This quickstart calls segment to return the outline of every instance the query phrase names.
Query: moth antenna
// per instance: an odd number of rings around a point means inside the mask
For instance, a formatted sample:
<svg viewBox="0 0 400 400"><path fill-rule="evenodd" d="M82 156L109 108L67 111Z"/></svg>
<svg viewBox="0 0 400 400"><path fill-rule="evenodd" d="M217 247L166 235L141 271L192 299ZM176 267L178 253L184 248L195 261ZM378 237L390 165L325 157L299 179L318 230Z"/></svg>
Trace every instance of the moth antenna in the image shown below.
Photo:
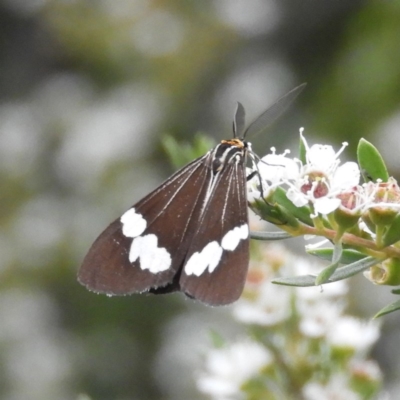
<svg viewBox="0 0 400 400"><path fill-rule="evenodd" d="M270 107L265 111L248 126L244 133L243 138L250 135L255 135L260 133L263 131L279 118L287 109L291 104L303 90L307 83L303 83L290 91L284 95L279 99Z"/></svg>
<svg viewBox="0 0 400 400"><path fill-rule="evenodd" d="M237 102L237 106L235 112L233 122L233 129L234 137L236 138L240 138L244 137L242 135L244 131L245 123L245 110L243 106L240 102Z"/></svg>

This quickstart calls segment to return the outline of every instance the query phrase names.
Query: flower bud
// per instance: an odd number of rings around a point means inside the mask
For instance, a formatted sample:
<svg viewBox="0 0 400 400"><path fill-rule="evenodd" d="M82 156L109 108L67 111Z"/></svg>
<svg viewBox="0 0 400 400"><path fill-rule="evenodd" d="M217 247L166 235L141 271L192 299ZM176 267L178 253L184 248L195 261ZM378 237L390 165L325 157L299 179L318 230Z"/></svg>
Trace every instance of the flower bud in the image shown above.
<svg viewBox="0 0 400 400"><path fill-rule="evenodd" d="M348 229L352 228L359 221L360 215L359 213L355 213L345 208L341 207L338 207L334 212L334 216L335 220L339 226L343 228Z"/></svg>
<svg viewBox="0 0 400 400"><path fill-rule="evenodd" d="M377 207L373 207L368 210L369 219L370 219L372 223L378 226L386 225L390 225L398 214L398 211L393 209L384 207L376 206Z"/></svg>
<svg viewBox="0 0 400 400"><path fill-rule="evenodd" d="M369 207L368 212L370 220L377 226L390 225L400 210L400 189L395 179L391 178L386 182L370 183L365 186L366 193L372 195L373 204Z"/></svg>
<svg viewBox="0 0 400 400"><path fill-rule="evenodd" d="M391 258L386 260L380 264L378 264L372 267L367 271L364 272L364 276L368 279L375 284L380 285L385 285L396 286L400 284L400 259L395 258Z"/></svg>

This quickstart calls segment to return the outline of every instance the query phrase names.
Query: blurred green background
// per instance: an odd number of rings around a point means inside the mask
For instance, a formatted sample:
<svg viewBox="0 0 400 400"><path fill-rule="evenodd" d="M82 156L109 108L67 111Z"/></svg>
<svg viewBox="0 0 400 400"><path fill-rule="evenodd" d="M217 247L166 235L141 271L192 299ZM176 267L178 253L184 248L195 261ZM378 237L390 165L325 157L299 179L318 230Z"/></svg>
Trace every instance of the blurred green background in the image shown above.
<svg viewBox="0 0 400 400"><path fill-rule="evenodd" d="M253 149L262 156L274 145L280 153L288 146L295 148L299 127L303 125L309 142L323 142L339 148L343 140L351 143L344 156L354 160L358 138L365 137L379 147L395 177L399 176L400 108L400 1L312 0L0 0L0 398L9 400L30 399L74 399L84 393L97 400L202 399L194 390L194 377L199 367L199 350L206 344L209 328L231 333L239 329L231 324L226 309L209 309L177 295L110 298L88 292L76 282L76 272L88 248L103 228L174 171L160 145L165 133L190 143L197 131L207 132L215 140L231 137L231 119L237 100L245 104L249 121L291 88L308 81L307 89L270 133L254 140ZM375 353L385 373L388 391L398 390L399 354L394 351L399 333L398 314L385 318L384 336ZM370 317L388 300L379 298L383 291L356 280L354 284L353 309Z"/></svg>

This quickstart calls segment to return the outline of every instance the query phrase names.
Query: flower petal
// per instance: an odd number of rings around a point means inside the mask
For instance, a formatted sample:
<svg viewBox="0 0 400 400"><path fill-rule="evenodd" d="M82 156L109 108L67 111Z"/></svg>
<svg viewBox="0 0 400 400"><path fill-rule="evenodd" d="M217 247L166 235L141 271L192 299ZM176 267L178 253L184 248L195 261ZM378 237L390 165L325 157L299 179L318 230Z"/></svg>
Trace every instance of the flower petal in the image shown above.
<svg viewBox="0 0 400 400"><path fill-rule="evenodd" d="M330 169L336 162L336 154L332 146L318 144L314 144L307 153L307 157L310 164L314 167L316 167L326 171Z"/></svg>
<svg viewBox="0 0 400 400"><path fill-rule="evenodd" d="M294 188L289 188L286 194L287 198L297 207L301 207L306 205L307 203L308 205L308 200L306 196L298 190L292 189Z"/></svg>
<svg viewBox="0 0 400 400"><path fill-rule="evenodd" d="M269 154L262 158L262 162L258 163L258 167L261 175L263 179L273 182L281 181L287 179L297 179L300 172L298 163L294 160L286 157L283 155Z"/></svg>
<svg viewBox="0 0 400 400"><path fill-rule="evenodd" d="M332 189L340 189L345 190L352 187L359 185L360 175L360 171L357 163L353 162L347 162L337 168L333 177L332 185Z"/></svg>
<svg viewBox="0 0 400 400"><path fill-rule="evenodd" d="M315 200L314 204L314 208L315 212L324 215L326 215L332 212L339 207L341 203L340 199L336 198L331 198L323 197Z"/></svg>

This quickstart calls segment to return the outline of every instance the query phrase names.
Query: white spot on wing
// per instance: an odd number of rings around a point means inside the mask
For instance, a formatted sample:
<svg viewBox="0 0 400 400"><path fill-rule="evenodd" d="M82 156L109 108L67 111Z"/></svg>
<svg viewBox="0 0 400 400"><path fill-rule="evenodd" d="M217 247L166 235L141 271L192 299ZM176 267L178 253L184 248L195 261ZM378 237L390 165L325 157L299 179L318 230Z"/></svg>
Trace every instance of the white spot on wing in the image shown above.
<svg viewBox="0 0 400 400"><path fill-rule="evenodd" d="M212 241L205 246L202 251L193 253L185 265L185 273L188 275L194 275L199 276L207 270L211 273L213 272L220 262L222 257L223 251L234 251L241 240L247 239L249 235L249 229L247 224L244 224L239 227L236 227L226 233L222 240L221 245L219 245L217 241Z"/></svg>
<svg viewBox="0 0 400 400"><path fill-rule="evenodd" d="M145 230L147 226L147 223L140 213L136 213L135 208L131 208L121 216L120 220L123 225L122 230L124 236L134 238L140 236Z"/></svg>
<svg viewBox="0 0 400 400"><path fill-rule="evenodd" d="M209 243L205 246L201 252L196 252L192 254L185 266L185 273L188 275L194 275L199 276L208 268L209 272L213 272L219 263L223 252L223 250L219 244L215 241Z"/></svg>
<svg viewBox="0 0 400 400"><path fill-rule="evenodd" d="M249 233L248 224L244 224L239 227L236 227L225 234L222 240L221 245L224 250L228 250L231 251L235 250L241 240L244 240L248 238Z"/></svg>
<svg viewBox="0 0 400 400"><path fill-rule="evenodd" d="M129 259L132 263L139 259L140 259L140 268L143 270L148 270L152 273L156 273L167 270L171 265L171 257L165 248L158 247L158 241L157 236L153 234L137 237L133 241L130 250Z"/></svg>

